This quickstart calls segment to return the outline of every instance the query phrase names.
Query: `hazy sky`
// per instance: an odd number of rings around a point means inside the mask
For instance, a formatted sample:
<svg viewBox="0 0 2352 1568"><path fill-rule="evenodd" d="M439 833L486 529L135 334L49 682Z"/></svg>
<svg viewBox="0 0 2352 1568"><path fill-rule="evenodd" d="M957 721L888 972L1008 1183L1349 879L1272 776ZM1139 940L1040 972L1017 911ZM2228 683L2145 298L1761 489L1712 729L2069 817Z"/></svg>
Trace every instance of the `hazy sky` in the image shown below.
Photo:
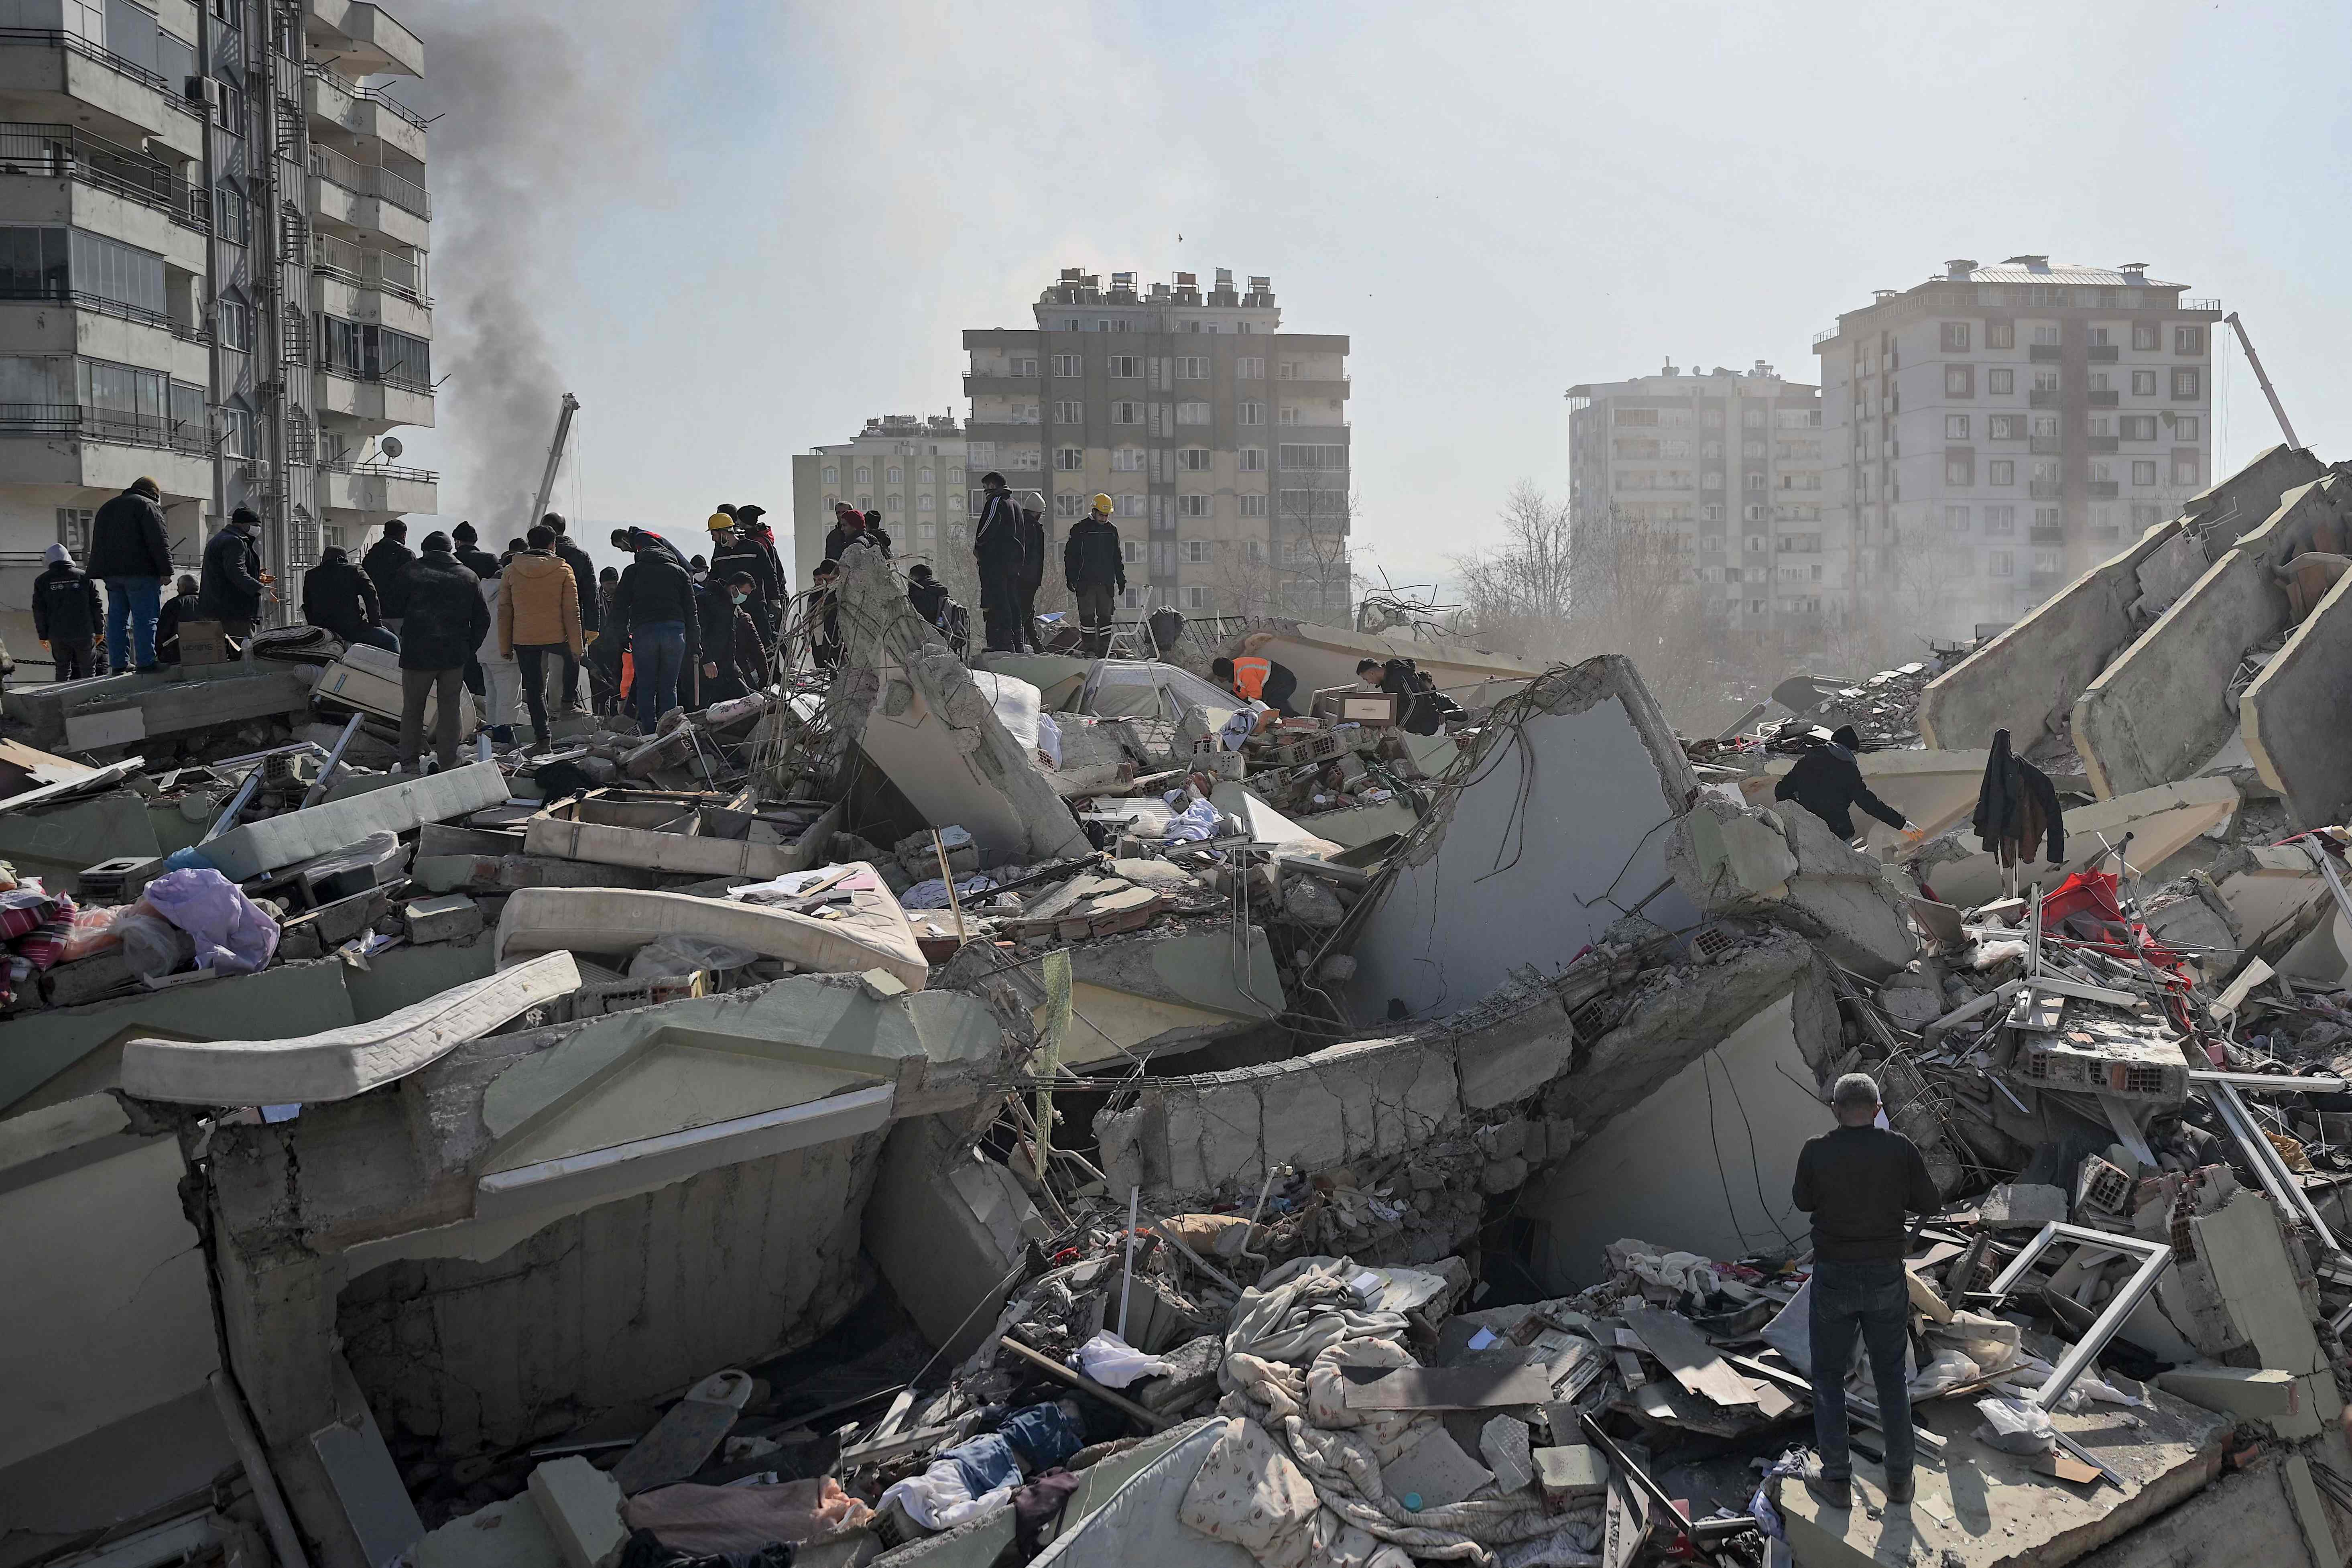
<svg viewBox="0 0 2352 1568"><path fill-rule="evenodd" d="M692 530L720 499L789 508L791 453L851 435L870 414L963 412L961 328L1029 325L1029 305L1059 268L1271 274L1288 328L1350 335L1359 571L1420 581L1488 537L1505 490L1520 476L1565 486L1567 385L1656 369L1770 361L1793 379L1818 380L1810 339L1878 287L1909 287L1953 257L2147 263L2242 312L2303 439L2326 458L2352 457L2352 322L2346 308L2348 5L2062 5L1964 13L1903 5L1465 5L698 4L575 0L525 26L511 6L410 0L393 8L425 37L428 82L400 90L433 106L440 430L415 433L405 460L445 469L444 512L520 512L562 389L583 398L578 461L558 489L566 510ZM2225 468L2276 438L2257 388L2231 344L2218 416ZM435 64L464 49L468 92L451 100ZM475 262L520 281L506 292L464 287ZM543 375L542 411L509 406Z"/></svg>

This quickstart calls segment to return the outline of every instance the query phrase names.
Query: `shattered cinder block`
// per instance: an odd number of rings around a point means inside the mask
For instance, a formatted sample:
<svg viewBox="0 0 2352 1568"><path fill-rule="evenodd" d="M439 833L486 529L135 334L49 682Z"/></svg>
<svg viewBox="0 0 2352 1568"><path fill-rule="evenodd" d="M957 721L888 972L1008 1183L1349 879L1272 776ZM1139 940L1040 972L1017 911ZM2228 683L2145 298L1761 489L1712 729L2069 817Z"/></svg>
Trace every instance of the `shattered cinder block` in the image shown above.
<svg viewBox="0 0 2352 1568"><path fill-rule="evenodd" d="M1920 952L1898 873L1840 839L1816 816L1792 804L1754 812L1709 796L1698 800L1670 833L1664 861L1685 896L1706 915L1755 915L1781 923L1823 943L1838 963L1874 980L1883 980L1912 962Z"/></svg>
<svg viewBox="0 0 2352 1568"><path fill-rule="evenodd" d="M478 903L462 894L452 893L410 902L403 910L403 926L408 941L419 943L445 941L475 934L484 930L484 914Z"/></svg>

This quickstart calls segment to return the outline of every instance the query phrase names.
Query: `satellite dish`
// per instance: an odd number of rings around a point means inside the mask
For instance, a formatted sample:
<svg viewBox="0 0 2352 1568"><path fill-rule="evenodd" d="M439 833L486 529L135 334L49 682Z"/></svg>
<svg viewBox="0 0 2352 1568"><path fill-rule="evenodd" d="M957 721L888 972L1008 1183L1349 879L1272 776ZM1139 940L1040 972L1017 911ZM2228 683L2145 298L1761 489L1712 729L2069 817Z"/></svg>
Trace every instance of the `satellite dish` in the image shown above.
<svg viewBox="0 0 2352 1568"><path fill-rule="evenodd" d="M382 438L379 445L383 456L389 458L398 458L402 454L404 449L402 442L396 437L388 436Z"/></svg>

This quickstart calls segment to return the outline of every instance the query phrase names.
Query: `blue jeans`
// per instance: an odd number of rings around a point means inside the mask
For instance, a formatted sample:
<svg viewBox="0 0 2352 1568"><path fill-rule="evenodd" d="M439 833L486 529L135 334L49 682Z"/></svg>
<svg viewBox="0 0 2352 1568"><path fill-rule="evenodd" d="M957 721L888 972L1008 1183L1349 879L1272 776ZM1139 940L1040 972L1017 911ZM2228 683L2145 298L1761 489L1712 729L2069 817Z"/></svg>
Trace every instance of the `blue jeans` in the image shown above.
<svg viewBox="0 0 2352 1568"><path fill-rule="evenodd" d="M105 579L108 603L107 647L110 673L121 674L136 666L142 668L156 666L156 628L161 601L162 578L110 576Z"/></svg>
<svg viewBox="0 0 2352 1568"><path fill-rule="evenodd" d="M360 628L346 642L372 646L394 653L399 651L399 638L393 633L382 626Z"/></svg>
<svg viewBox="0 0 2352 1568"><path fill-rule="evenodd" d="M631 645L634 666L634 695L641 731L651 735L661 715L676 705L686 650L684 621L644 624L632 629Z"/></svg>
<svg viewBox="0 0 2352 1568"><path fill-rule="evenodd" d="M1885 1473L1891 1484L1912 1476L1916 1446L1904 1368L1909 1299L1901 1262L1816 1262L1811 1282L1810 1338L1817 1447L1824 1479L1851 1479L1844 1379L1857 1335L1863 1340L1875 1381L1880 1424L1885 1436Z"/></svg>

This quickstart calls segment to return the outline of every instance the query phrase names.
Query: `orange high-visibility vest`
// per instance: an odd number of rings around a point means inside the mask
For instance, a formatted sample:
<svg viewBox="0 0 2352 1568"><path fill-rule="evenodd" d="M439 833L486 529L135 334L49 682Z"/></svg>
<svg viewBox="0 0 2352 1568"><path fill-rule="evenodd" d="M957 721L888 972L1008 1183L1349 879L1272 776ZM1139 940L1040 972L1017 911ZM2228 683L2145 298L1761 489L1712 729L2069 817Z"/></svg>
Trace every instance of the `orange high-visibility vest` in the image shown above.
<svg viewBox="0 0 2352 1568"><path fill-rule="evenodd" d="M1236 692L1246 700L1262 700L1265 689L1272 672L1272 661L1259 657L1245 657L1233 660Z"/></svg>

